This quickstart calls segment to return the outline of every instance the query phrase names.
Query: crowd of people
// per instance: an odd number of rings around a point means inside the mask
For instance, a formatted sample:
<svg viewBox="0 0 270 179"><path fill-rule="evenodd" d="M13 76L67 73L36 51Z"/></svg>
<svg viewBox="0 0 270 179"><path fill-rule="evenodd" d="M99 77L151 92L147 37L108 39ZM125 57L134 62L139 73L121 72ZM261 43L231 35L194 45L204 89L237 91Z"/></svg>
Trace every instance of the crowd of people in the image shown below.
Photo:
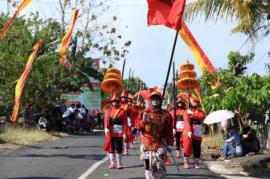
<svg viewBox="0 0 270 179"><path fill-rule="evenodd" d="M202 127L202 123L205 118L204 110L200 106L200 99L193 95L182 93L177 96L176 103L167 109L162 109L162 103L163 99L161 93L155 88L150 88L149 104L144 104L130 95L125 89L121 95L114 94L111 99L105 114L104 120L105 140L104 149L109 155L110 163L109 168L114 169L122 169L122 155L129 155L129 150L133 148L135 143L140 141L140 158L144 163L144 174L147 179L164 178L166 175L166 165L172 163L166 153L174 151L176 159L182 156L184 160L183 167L187 169L191 168L200 169L201 145L203 133ZM260 151L260 145L255 131L249 126L245 125L241 134L239 134L235 126L229 124L223 128L224 144L219 160L224 160L233 157L243 156L250 153L256 153Z"/></svg>
<svg viewBox="0 0 270 179"><path fill-rule="evenodd" d="M253 129L248 125L244 125L242 131L242 133L238 132L237 128L229 123L222 128L222 132L224 141L223 149L222 150L221 157L218 158L218 160L224 160L229 159L235 157L240 157L246 155L257 153L260 151L261 147L260 148L260 143L255 130Z"/></svg>
<svg viewBox="0 0 270 179"><path fill-rule="evenodd" d="M56 106L47 106L43 108L40 112L35 112L32 107L32 105L28 106L24 113L24 118L27 123L37 126L41 129L45 131L53 130L62 131L73 133L76 133L84 131L89 131L96 127L103 128L102 116L101 112L94 116L90 114L88 109L83 105L79 103L76 104L74 103L67 107L62 103Z"/></svg>
<svg viewBox="0 0 270 179"><path fill-rule="evenodd" d="M199 107L200 101L195 95L179 95L177 99L176 105L171 106L169 109L162 109L162 103L163 99L161 93L155 88L151 88L150 93L149 104L146 106L132 97L125 90L119 98L115 93L111 99L110 107L106 111L104 120L105 138L104 150L109 153L110 163L109 168L115 168L122 169L122 155L129 155L129 150L137 140L139 138L141 143L140 148L140 159L144 161L145 176L147 179L165 177L166 175L166 164L169 160L167 153L175 150L175 154L177 158L180 158L180 154L183 153L184 161L184 168L190 168L190 158L193 157L192 166L197 169L200 169L200 165L202 133L202 123L205 117L205 112Z"/></svg>

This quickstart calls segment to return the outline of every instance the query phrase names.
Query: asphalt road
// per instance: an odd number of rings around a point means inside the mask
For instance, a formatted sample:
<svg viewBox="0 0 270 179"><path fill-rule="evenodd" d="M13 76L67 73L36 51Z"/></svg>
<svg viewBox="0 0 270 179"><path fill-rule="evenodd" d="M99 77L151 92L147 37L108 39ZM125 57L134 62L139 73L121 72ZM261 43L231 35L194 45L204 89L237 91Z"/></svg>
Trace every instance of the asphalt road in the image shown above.
<svg viewBox="0 0 270 179"><path fill-rule="evenodd" d="M121 170L113 169L115 170L108 169L108 163L106 155L102 149L103 141L103 134L99 133L92 133L87 135L75 136L71 136L53 141L49 141L27 146L16 150L1 152L0 155L0 178L39 178L56 179L60 178L71 179L79 178L96 179L143 179L144 177L143 162L139 160L139 155L138 144L134 150L130 150L130 155L123 158L123 162L126 167ZM178 174L175 166L173 165L168 167L168 178L220 178L211 172L203 165L201 170L193 169L183 169L182 164L182 160L178 160L178 164L182 173Z"/></svg>

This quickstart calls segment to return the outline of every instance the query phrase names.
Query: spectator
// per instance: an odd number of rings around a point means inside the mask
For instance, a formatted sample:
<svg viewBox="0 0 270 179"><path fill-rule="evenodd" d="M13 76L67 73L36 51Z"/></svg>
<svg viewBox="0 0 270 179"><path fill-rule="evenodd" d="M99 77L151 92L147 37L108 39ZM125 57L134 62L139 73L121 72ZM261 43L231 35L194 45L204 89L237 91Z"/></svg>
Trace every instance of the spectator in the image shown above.
<svg viewBox="0 0 270 179"><path fill-rule="evenodd" d="M64 103L64 101L61 101L60 105L59 103L59 109L62 114L66 111L66 107Z"/></svg>
<svg viewBox="0 0 270 179"><path fill-rule="evenodd" d="M102 129L103 127L102 123L103 125L103 122L102 113L98 113L97 116L97 125L98 129Z"/></svg>
<svg viewBox="0 0 270 179"><path fill-rule="evenodd" d="M24 113L24 119L30 122L34 121L33 120L33 111L32 106L33 105L29 104Z"/></svg>
<svg viewBox="0 0 270 179"><path fill-rule="evenodd" d="M74 113L76 105L75 107L75 104L72 104L71 106L67 108L65 112L63 113L62 118L64 119L69 117L70 115Z"/></svg>
<svg viewBox="0 0 270 179"><path fill-rule="evenodd" d="M247 125L246 125L243 127L242 140L244 152L244 154L248 154L252 152L252 153L256 153L260 151L260 143L257 137L256 132L256 131L249 126Z"/></svg>
<svg viewBox="0 0 270 179"><path fill-rule="evenodd" d="M230 136L227 140L226 138L223 148L222 155L218 160L222 160L234 157L237 157L242 156L243 152L243 148L242 147L240 135L238 133L235 127L233 126L232 126L228 129L229 131Z"/></svg>
<svg viewBox="0 0 270 179"><path fill-rule="evenodd" d="M270 123L270 108L266 111L265 116L265 124Z"/></svg>

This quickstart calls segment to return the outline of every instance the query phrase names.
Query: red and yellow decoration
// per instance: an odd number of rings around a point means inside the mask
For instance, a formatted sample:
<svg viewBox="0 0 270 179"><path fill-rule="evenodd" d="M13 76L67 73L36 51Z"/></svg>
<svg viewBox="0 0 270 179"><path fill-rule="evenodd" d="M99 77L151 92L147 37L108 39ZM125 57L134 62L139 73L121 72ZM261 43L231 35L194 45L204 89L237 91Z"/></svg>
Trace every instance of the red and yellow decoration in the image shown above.
<svg viewBox="0 0 270 179"><path fill-rule="evenodd" d="M0 34L0 40L3 39L6 33L12 24L17 15L28 5L33 1L31 0L24 0L20 5L17 10L16 10L14 14L7 23L3 29Z"/></svg>
<svg viewBox="0 0 270 179"><path fill-rule="evenodd" d="M104 92L108 94L112 94L112 95L116 93L119 94L122 92L123 88L123 84L121 76L121 71L116 68L112 67L114 68L109 68L106 72L104 79L101 84L101 88L103 91Z"/></svg>
<svg viewBox="0 0 270 179"><path fill-rule="evenodd" d="M177 88L183 90L193 90L199 88L199 83L196 77L197 77L196 71L195 73L194 70L194 65L190 63L188 60L185 64L181 65L179 72L179 80L177 80L176 85Z"/></svg>
<svg viewBox="0 0 270 179"><path fill-rule="evenodd" d="M15 103L13 112L11 118L11 120L15 122L16 121L19 110L20 103L20 99L25 83L28 76L31 70L32 66L33 63L36 57L38 50L42 44L42 41L40 40L38 41L37 41L33 48L33 51L29 58L24 71L18 81L15 88Z"/></svg>
<svg viewBox="0 0 270 179"><path fill-rule="evenodd" d="M73 14L71 22L69 27L68 30L65 35L62 39L62 40L60 48L60 52L61 56L60 58L60 62L66 66L66 67L70 67L70 65L67 59L67 54L69 46L71 40L72 34L75 24L75 23L77 19L79 10L78 9L74 9L72 13Z"/></svg>
<svg viewBox="0 0 270 179"><path fill-rule="evenodd" d="M214 67L209 59L201 48L200 46L184 21L182 21L181 28L179 31L179 35L181 36L183 40L190 49L191 50L194 57L199 65L199 66L201 70L202 71L206 70L212 74L215 74L216 72L215 68Z"/></svg>

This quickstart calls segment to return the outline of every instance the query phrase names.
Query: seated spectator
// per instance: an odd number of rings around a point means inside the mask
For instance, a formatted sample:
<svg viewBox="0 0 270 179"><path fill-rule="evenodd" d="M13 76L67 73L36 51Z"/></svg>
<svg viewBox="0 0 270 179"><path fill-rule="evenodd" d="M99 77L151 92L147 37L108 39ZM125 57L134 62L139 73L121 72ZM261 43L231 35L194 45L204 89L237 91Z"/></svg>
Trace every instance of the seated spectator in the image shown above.
<svg viewBox="0 0 270 179"><path fill-rule="evenodd" d="M246 124L243 128L242 139L243 146L244 152L243 150L244 154L248 154L252 152L252 153L256 153L260 151L260 143L257 137L256 132L256 131L249 126L247 125Z"/></svg>
<svg viewBox="0 0 270 179"><path fill-rule="evenodd" d="M222 155L218 160L222 160L234 157L237 157L242 156L243 152L243 148L242 147L240 135L238 133L235 127L233 126L232 126L228 129L230 136L227 140L226 138L223 148Z"/></svg>

